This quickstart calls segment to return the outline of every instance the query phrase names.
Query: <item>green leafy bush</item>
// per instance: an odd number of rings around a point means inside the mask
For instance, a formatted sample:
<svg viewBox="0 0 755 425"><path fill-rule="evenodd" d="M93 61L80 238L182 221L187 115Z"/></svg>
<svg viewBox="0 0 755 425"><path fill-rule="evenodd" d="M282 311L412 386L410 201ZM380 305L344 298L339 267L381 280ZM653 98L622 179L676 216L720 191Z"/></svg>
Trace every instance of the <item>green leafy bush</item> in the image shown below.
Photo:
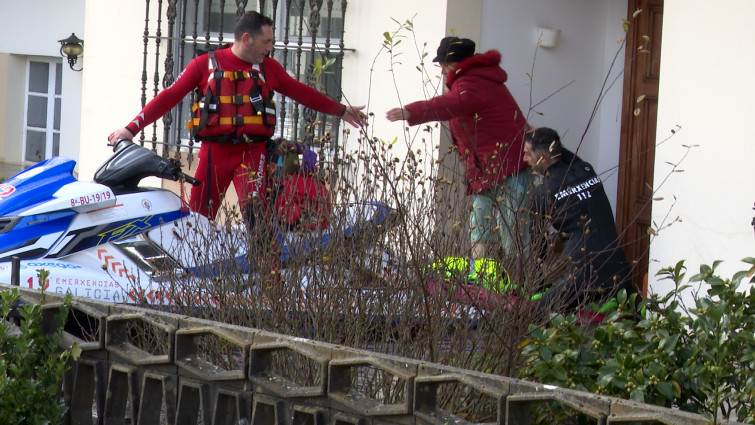
<svg viewBox="0 0 755 425"><path fill-rule="evenodd" d="M44 328L42 309L41 305L20 302L19 290L14 289L0 291L0 312L4 320L0 320L0 355L0 410L3 424L53 424L62 423L66 409L61 396L61 388L62 378L68 367L68 360L77 358L80 352L78 346L62 352L59 348L63 326L70 307L70 296L66 297L55 316L55 327L52 332Z"/></svg>
<svg viewBox="0 0 755 425"><path fill-rule="evenodd" d="M641 302L634 296L619 295L617 310L609 315L603 323L589 330L580 325L574 315L558 315L553 317L547 327L538 329L532 326L532 337L523 348L525 364L520 377L549 384L623 398L702 414L716 423L724 418L755 424L755 286L746 287L755 281L755 257L744 260L751 269L738 272L730 279L722 279L714 272L719 263L701 266L700 271L683 284L686 272L683 260L674 267L661 270L659 276L675 283L674 289L664 296L654 294ZM694 308L687 308L681 301L681 294L699 283L707 284L706 294L696 293Z"/></svg>

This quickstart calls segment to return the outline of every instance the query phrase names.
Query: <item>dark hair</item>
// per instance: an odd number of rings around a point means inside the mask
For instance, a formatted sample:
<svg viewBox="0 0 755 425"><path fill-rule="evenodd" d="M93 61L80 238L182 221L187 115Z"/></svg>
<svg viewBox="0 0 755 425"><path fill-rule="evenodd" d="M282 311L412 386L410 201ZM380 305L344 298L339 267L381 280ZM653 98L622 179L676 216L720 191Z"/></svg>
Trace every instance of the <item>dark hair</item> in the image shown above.
<svg viewBox="0 0 755 425"><path fill-rule="evenodd" d="M525 141L531 144L532 150L537 153L548 153L549 156L554 157L559 157L562 153L563 149L561 143L558 133L553 129L545 127L541 127L534 130L526 132Z"/></svg>
<svg viewBox="0 0 755 425"><path fill-rule="evenodd" d="M235 40L241 40L244 33L250 33L253 37L257 35L261 32L261 28L266 25L273 26L273 21L268 17L263 15L256 11L249 11L240 17L237 22L234 29L234 34Z"/></svg>

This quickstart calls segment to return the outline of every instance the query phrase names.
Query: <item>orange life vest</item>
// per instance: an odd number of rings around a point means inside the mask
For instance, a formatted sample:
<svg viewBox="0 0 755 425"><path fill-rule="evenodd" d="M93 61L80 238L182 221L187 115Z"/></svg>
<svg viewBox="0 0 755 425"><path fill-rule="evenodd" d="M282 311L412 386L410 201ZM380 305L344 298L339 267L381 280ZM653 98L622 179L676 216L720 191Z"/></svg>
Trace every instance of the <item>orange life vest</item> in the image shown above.
<svg viewBox="0 0 755 425"><path fill-rule="evenodd" d="M265 78L264 64L260 64L260 71L253 70L245 71L225 71L217 68L217 62L213 51L209 55L209 74L207 87L204 92L197 91L197 100L192 107L193 118L185 125L196 139L204 141L236 142L243 141L245 135L254 140L266 139L273 135L276 122L276 107L272 99L275 92L267 85Z"/></svg>

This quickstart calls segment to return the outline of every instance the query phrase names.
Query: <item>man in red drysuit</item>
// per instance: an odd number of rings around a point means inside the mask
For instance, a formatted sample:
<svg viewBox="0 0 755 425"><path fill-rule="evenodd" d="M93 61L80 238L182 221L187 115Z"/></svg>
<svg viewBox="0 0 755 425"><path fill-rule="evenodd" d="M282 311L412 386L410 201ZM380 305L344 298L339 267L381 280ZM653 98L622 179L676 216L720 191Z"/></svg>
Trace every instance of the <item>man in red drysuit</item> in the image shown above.
<svg viewBox="0 0 755 425"><path fill-rule="evenodd" d="M238 194L241 210L250 225L254 223L253 204L263 205L266 197L267 144L275 129L276 115L272 98L274 90L310 108L327 114L339 116L355 128L366 123L366 115L361 111L365 106L343 105L291 77L279 62L270 57L274 40L271 19L253 10L244 14L237 23L234 32L234 42L229 46L198 56L190 62L171 86L162 91L125 127L115 131L107 138L111 144L122 138L131 139L145 127L164 115L192 90L197 90L197 100L192 109L194 117L187 125L196 139L203 142L198 154L199 160L195 176L202 184L191 189L190 209L213 219L217 215L222 197L232 180Z"/></svg>

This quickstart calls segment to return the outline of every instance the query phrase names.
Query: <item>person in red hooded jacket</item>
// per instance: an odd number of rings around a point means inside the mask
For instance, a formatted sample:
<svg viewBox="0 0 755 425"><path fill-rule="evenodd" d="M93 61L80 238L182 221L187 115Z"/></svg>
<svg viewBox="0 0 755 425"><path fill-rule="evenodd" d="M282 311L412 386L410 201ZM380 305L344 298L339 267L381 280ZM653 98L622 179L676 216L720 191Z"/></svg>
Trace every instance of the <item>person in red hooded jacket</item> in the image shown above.
<svg viewBox="0 0 755 425"><path fill-rule="evenodd" d="M466 193L473 196L473 208L470 219L473 260L486 256L487 246L497 238L505 254L511 256L515 254L514 246L518 235L526 239L528 231L517 224L518 210L526 206L525 197L532 177L526 172L519 173L528 166L522 159L524 134L527 128L526 119L506 86L507 74L499 65L502 56L496 49L475 55L475 44L472 40L455 37L446 37L441 42L433 62L439 62L447 89L444 94L427 100L414 102L388 111L386 117L389 121L406 120L410 126L433 121L450 121L451 136L466 170Z"/></svg>

